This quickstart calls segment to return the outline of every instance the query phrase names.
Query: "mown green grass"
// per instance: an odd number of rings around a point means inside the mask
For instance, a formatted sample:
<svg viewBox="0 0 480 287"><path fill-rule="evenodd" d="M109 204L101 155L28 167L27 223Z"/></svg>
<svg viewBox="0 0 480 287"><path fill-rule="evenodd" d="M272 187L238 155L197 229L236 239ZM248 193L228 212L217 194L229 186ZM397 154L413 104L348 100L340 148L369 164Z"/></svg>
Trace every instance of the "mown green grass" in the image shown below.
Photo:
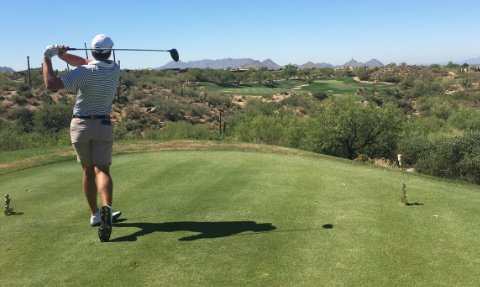
<svg viewBox="0 0 480 287"><path fill-rule="evenodd" d="M480 197L478 186L442 181L427 177L321 156L307 157L235 151L176 151L115 155L112 167L114 182L114 208L124 211L123 221L115 224L111 243L99 243L95 228L89 227L89 213L81 188L81 168L74 160L21 170L1 175L0 190L12 196L11 206L20 214L0 217L0 286L92 286L106 283L113 286L477 286L480 279L479 211ZM407 184L407 197L412 205L406 206L400 203L402 182Z"/></svg>
<svg viewBox="0 0 480 287"><path fill-rule="evenodd" d="M258 96L265 96L280 93L284 93L293 88L300 85L304 84L304 80L285 80L283 81L276 81L270 84L264 84L252 83L236 85L230 85L211 83L202 83L204 86L207 92L223 94L249 95Z"/></svg>
<svg viewBox="0 0 480 287"><path fill-rule="evenodd" d="M339 95L346 94L352 94L357 93L357 89L368 89L372 90L374 86L373 83L364 83L356 81L351 78L338 78L336 79L323 79L315 80L313 84L301 88L301 91L310 92L322 91L327 93ZM375 83L375 89L387 88L391 88L398 87L398 85L394 84L379 83Z"/></svg>
<svg viewBox="0 0 480 287"><path fill-rule="evenodd" d="M62 146L58 146L46 147L24 150L8 151L0 152L0 164L23 160L31 158L37 156L47 156L57 154L60 152L71 152L73 149L71 145L66 145Z"/></svg>

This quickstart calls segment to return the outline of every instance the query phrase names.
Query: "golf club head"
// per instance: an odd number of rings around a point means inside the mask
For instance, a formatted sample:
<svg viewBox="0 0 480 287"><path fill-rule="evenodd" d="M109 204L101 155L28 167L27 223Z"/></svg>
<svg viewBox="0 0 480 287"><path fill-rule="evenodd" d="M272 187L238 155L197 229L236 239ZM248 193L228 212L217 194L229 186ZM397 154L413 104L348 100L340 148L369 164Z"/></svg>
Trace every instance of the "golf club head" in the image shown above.
<svg viewBox="0 0 480 287"><path fill-rule="evenodd" d="M172 49L170 50L169 51L171 56L174 61L177 62L179 61L179 55L177 50L176 49Z"/></svg>

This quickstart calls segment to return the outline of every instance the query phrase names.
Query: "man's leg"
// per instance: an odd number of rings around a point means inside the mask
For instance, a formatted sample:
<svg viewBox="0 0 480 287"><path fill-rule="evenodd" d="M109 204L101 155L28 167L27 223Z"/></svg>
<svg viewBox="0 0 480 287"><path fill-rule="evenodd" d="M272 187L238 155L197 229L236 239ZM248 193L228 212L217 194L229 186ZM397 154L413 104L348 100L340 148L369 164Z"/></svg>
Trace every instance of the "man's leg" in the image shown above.
<svg viewBox="0 0 480 287"><path fill-rule="evenodd" d="M108 242L110 238L112 232L113 222L113 216L111 207L112 203L113 183L109 171L109 164L95 164L95 171L97 178L97 184L98 190L102 199L103 206L100 210L101 221L100 226L98 231L98 235L101 242Z"/></svg>
<svg viewBox="0 0 480 287"><path fill-rule="evenodd" d="M113 181L110 175L109 170L110 164L96 164L94 169L97 178L97 182L98 192L99 192L104 206L112 206L113 194Z"/></svg>
<svg viewBox="0 0 480 287"><path fill-rule="evenodd" d="M84 174L83 179L83 187L87 202L91 211L92 216L93 215L97 212L98 212L97 197L97 187L95 179L96 178L96 174L94 166L88 166L90 167L83 166L83 170Z"/></svg>

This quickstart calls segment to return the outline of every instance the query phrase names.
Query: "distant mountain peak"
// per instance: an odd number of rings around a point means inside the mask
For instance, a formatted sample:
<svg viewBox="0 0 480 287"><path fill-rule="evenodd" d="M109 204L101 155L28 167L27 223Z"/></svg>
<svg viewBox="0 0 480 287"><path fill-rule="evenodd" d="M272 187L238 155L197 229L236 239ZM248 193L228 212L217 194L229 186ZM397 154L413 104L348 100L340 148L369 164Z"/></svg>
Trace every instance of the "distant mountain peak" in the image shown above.
<svg viewBox="0 0 480 287"><path fill-rule="evenodd" d="M347 67L358 67L362 66L373 67L383 67L384 65L384 64L374 58L367 62L366 63L358 62L353 58L350 61L345 63L344 66Z"/></svg>
<svg viewBox="0 0 480 287"><path fill-rule="evenodd" d="M0 67L0 72L15 72L12 68L8 67Z"/></svg>
<svg viewBox="0 0 480 287"><path fill-rule="evenodd" d="M214 69L239 68L259 68L265 66L269 68L278 68L282 67L278 65L270 59L266 59L266 60L262 62L248 58L235 59L233 58L226 58L224 59L212 60L206 59L208 60L195 61L183 62L181 61L177 62L171 61L165 65L155 69L159 69L182 68L180 69L189 68L210 68Z"/></svg>

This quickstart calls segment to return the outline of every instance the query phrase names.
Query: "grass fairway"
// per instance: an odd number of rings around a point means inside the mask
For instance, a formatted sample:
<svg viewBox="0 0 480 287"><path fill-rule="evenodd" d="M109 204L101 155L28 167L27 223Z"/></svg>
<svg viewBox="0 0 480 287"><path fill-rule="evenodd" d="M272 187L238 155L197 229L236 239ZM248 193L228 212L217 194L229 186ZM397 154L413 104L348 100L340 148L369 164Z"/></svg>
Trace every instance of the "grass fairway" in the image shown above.
<svg viewBox="0 0 480 287"><path fill-rule="evenodd" d="M316 155L309 157L250 152L205 150L201 151L173 150L157 152L114 155L113 167L115 208L123 211L123 220L115 224L110 243L100 243L96 234L97 229L89 227L89 213L81 188L81 169L74 159L17 171L1 175L0 190L12 196L11 206L20 214L0 217L0 286L346 286L477 286L480 281L480 223L480 195L478 186L436 180L431 178ZM400 203L402 182L407 184L407 196L412 205L406 206Z"/></svg>
<svg viewBox="0 0 480 287"><path fill-rule="evenodd" d="M315 80L313 84L306 86L302 87L301 91L308 92L322 91L337 95L350 94L356 94L358 89L373 89L373 83L367 83L359 82L351 78L338 78L336 79L323 79ZM375 89L388 88L394 88L399 86L395 84L379 83L375 83Z"/></svg>
<svg viewBox="0 0 480 287"><path fill-rule="evenodd" d="M279 93L284 93L290 89L305 84L305 80L285 80L281 81L276 81L270 84L264 84L252 83L236 85L223 84L209 83L202 83L208 92L223 94L247 95L258 96L264 96L271 95Z"/></svg>

